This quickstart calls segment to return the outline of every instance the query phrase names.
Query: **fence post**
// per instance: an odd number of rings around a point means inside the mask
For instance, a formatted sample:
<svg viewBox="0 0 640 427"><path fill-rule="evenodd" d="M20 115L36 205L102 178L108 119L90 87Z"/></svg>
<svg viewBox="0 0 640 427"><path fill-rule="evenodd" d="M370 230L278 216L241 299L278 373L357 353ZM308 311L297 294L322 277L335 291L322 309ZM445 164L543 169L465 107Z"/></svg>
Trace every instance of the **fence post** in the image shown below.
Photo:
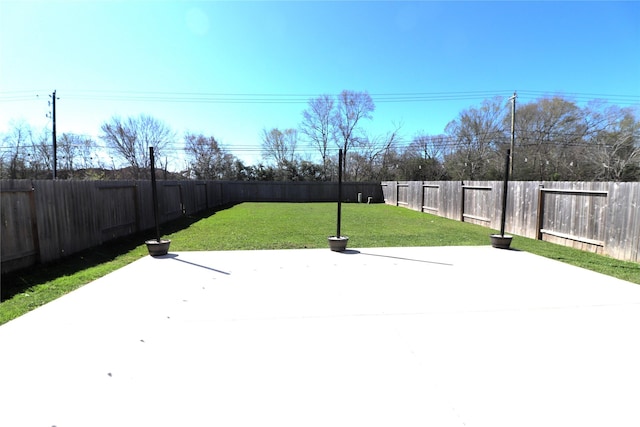
<svg viewBox="0 0 640 427"><path fill-rule="evenodd" d="M542 235L541 231L543 227L544 203L544 197L545 197L543 189L545 185L540 184L538 191L538 199L537 214L536 237L537 240L542 240Z"/></svg>
<svg viewBox="0 0 640 427"><path fill-rule="evenodd" d="M460 222L464 222L464 216L465 196L465 186L463 181L461 181L461 201L460 218Z"/></svg>

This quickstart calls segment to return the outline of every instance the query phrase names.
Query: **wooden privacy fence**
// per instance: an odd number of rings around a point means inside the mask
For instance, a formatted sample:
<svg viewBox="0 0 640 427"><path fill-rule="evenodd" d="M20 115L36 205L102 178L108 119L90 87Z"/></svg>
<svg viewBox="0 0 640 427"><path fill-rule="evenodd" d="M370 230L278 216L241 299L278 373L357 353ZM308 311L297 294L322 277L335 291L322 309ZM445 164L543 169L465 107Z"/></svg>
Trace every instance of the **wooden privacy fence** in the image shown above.
<svg viewBox="0 0 640 427"><path fill-rule="evenodd" d="M570 246L611 256L617 259L640 262L640 182L547 182L513 181L509 183L505 229L508 233ZM500 230L502 181L442 181L426 182L420 181L402 182L389 181L381 183L385 203L461 221L479 224L495 230Z"/></svg>
<svg viewBox="0 0 640 427"><path fill-rule="evenodd" d="M153 211L151 181L100 181L2 180L0 184L0 241L1 269L3 273L58 259L101 244L113 239L152 229L155 225ZM159 221L163 223L188 215L232 204L251 201L268 202L328 202L337 200L337 182L263 182L259 181L241 182L213 181L158 181ZM356 201L359 193L366 199L371 196L373 201L383 202L380 183L343 183L343 201Z"/></svg>

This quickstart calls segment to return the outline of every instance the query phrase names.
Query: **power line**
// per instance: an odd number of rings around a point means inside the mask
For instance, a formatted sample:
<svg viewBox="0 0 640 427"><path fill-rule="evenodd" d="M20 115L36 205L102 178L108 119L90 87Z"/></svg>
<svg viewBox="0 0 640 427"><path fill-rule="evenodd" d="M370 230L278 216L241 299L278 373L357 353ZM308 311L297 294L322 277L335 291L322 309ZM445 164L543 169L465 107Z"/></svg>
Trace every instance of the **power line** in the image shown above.
<svg viewBox="0 0 640 427"><path fill-rule="evenodd" d="M227 104L306 104L311 99L319 97L324 94L298 93L269 93L175 92L80 90L65 92L66 100L90 101L110 101L192 103ZM491 99L497 97L508 97L512 92L508 90L491 91L431 92L405 92L375 93L369 94L375 103L401 103L457 101ZM608 101L626 105L640 104L640 96L636 95L562 92L526 90L519 90L520 97L529 100L558 97L574 99L578 101L588 101L596 99L604 99ZM0 93L0 102L13 102L34 100L40 91L7 91Z"/></svg>
<svg viewBox="0 0 640 427"><path fill-rule="evenodd" d="M579 146L588 147L598 144L589 140L580 140L586 136L580 133L544 132L516 129L519 138L516 146L521 147L544 146ZM396 148L407 148L414 143L418 146L425 145L432 147L455 148L473 146L474 144L450 135L423 135L436 138L438 141L421 144L414 138L398 138L392 146ZM488 145L495 144L506 144L508 140L508 130L490 132L486 134L483 143ZM223 143L220 148L224 151L255 152L261 152L263 149L261 144L233 144L229 149ZM164 151L188 151L187 147L179 147L184 144L182 140L173 140L168 143ZM299 142L295 151L308 152L315 152L319 149L313 143ZM72 134L90 139L94 142L93 146L97 149L106 150L111 148L107 145L98 143L92 136L83 134ZM329 144L328 150L338 150L338 146L333 144ZM573 142L557 142L563 138L572 138ZM16 147L8 145L9 146L0 146L0 149L11 149ZM75 147L86 147L82 144L66 144ZM381 146L386 145L382 142Z"/></svg>

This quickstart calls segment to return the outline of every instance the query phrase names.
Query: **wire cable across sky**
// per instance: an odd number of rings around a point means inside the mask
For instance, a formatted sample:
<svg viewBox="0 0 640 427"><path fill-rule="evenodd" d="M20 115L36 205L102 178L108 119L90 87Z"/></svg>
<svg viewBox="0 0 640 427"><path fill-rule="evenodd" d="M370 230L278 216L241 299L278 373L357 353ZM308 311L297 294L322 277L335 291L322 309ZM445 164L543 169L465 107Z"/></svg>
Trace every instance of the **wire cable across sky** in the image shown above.
<svg viewBox="0 0 640 427"><path fill-rule="evenodd" d="M174 92L116 91L90 90L73 90L66 92L59 92L65 99L83 101L125 101L195 103L226 104L306 104L312 99L319 97L324 94L294 93L217 93L195 92ZM499 97L508 97L514 94L514 90L494 90L492 91L441 92L374 93L369 94L375 103L441 102L446 101L472 101L483 100ZM640 96L616 94L560 93L525 90L517 90L518 98L522 101L527 101L558 96L578 102L583 102L599 99L622 106L640 105ZM0 92L0 102L10 102L29 101L35 98L47 96L47 92L42 90Z"/></svg>

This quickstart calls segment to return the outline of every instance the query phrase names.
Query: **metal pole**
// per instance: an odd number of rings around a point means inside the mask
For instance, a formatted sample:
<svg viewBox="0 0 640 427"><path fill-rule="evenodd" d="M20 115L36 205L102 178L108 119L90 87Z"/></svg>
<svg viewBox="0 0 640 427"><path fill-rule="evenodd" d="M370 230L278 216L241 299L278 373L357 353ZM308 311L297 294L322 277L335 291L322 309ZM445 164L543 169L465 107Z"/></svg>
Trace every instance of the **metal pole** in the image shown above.
<svg viewBox="0 0 640 427"><path fill-rule="evenodd" d="M516 101L517 95L515 91L511 99L512 101L511 127L511 134L510 151L511 155L509 159L510 165L510 173L512 179L513 177L514 170L513 161L513 156L515 140L515 115Z"/></svg>
<svg viewBox="0 0 640 427"><path fill-rule="evenodd" d="M158 215L158 202L156 184L155 168L154 155L154 147L149 147L151 174L152 193L153 201L153 207L157 242L160 242L160 237Z"/></svg>
<svg viewBox="0 0 640 427"><path fill-rule="evenodd" d="M338 238L340 237L341 221L341 210L342 188L342 167L343 163L342 156L342 149L339 149L339 155L338 186L338 192L337 215L337 230L336 237Z"/></svg>
<svg viewBox="0 0 640 427"><path fill-rule="evenodd" d="M502 203L501 224L501 228L500 233L503 238L504 236L506 217L507 197L508 185L509 173L511 153L508 149L505 160L505 168L503 188L502 197Z"/></svg>
<svg viewBox="0 0 640 427"><path fill-rule="evenodd" d="M52 134L53 156L53 180L57 179L57 150L56 127L56 92L54 89L52 96Z"/></svg>

